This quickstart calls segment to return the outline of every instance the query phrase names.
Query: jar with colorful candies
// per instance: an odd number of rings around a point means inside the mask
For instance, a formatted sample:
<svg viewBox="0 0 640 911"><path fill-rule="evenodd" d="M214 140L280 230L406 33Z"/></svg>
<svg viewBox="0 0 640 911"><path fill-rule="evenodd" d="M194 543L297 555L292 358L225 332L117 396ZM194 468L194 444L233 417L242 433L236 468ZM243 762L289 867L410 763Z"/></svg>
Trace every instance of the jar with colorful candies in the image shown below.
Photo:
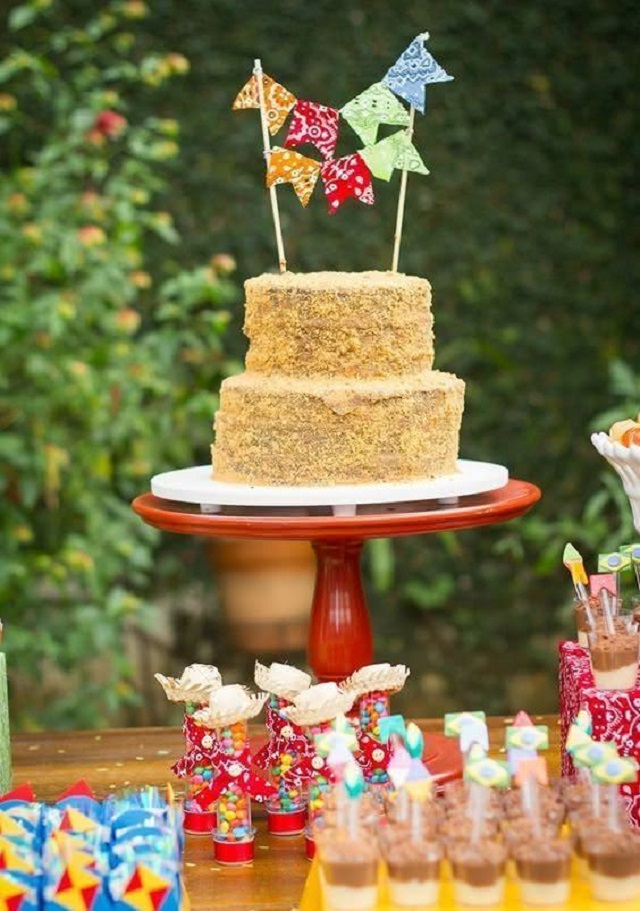
<svg viewBox="0 0 640 911"><path fill-rule="evenodd" d="M307 786L308 796L308 818L309 826L312 827L317 818L322 815L324 799L333 784L333 777L326 760L316 752L314 738L318 735L325 733L331 729L331 722L326 722L321 724L308 727L305 732L309 745L309 777Z"/></svg>
<svg viewBox="0 0 640 911"><path fill-rule="evenodd" d="M207 798L207 791L213 782L217 762L218 746L216 731L195 721L193 713L186 712L183 727L185 737L186 747L184 756L174 765L173 770L178 776L186 779L186 792L184 804L185 817L184 822L185 831L195 834L210 833L215 825L215 798Z"/></svg>
<svg viewBox="0 0 640 911"><path fill-rule="evenodd" d="M388 692L378 691L373 691L363 694L358 701L358 707L360 726L362 731L371 735L375 738L379 739L380 730L379 727L379 718L390 715L390 701Z"/></svg>
<svg viewBox="0 0 640 911"><path fill-rule="evenodd" d="M298 763L306 753L306 741L302 730L287 719L281 712L291 704L287 699L271 694L267 705L268 725L270 731L269 750L269 780L277 791L269 800L267 806L269 831L273 834L292 835L304 831L306 798L303 789L303 773L297 770Z"/></svg>
<svg viewBox="0 0 640 911"><path fill-rule="evenodd" d="M252 825L250 796L247 785L250 773L249 745L246 721L242 720L221 728L217 732L219 749L219 767L218 774L224 776L224 784L217 799L216 816L216 826L213 833L216 859L222 863L241 863L252 859L255 830Z"/></svg>

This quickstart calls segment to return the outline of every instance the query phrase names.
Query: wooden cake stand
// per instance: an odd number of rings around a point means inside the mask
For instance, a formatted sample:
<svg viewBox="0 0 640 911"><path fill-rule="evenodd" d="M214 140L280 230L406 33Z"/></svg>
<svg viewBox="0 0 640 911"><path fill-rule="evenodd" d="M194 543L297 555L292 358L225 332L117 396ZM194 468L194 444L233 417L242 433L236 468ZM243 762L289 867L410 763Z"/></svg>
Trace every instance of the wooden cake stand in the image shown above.
<svg viewBox="0 0 640 911"><path fill-rule="evenodd" d="M373 640L370 619L363 589L360 567L360 557L364 540L465 529L507 521L523 515L540 499L541 491L531 483L512 479L499 489L455 499L451 502L428 500L360 505L355 515L333 515L327 507L272 507L226 506L214 513L202 512L200 505L161 499L148 492L133 500L133 510L148 524L164 531L207 537L266 538L288 540L307 540L312 543L317 559L317 573L311 613L308 662L319 680L342 680L359 667L373 662Z"/></svg>

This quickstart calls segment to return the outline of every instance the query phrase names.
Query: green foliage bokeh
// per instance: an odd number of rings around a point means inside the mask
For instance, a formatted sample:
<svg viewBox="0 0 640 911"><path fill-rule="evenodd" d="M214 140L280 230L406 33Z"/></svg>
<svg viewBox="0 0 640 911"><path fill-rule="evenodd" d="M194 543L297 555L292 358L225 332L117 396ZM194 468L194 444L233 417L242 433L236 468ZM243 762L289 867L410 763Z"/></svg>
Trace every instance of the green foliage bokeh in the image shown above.
<svg viewBox="0 0 640 911"><path fill-rule="evenodd" d="M438 367L455 371L468 383L461 449L463 456L505 463L513 474L540 485L545 498L530 516L512 525L453 535L405 540L372 548L369 577L381 658L409 647L413 628L429 627L424 661L446 677L447 699L460 706L473 684L475 699L493 712L512 708L508 682L515 673L553 673L553 638L571 631L566 608L571 593L559 554L570 537L589 559L633 534L626 502L616 479L590 446L589 432L615 416L635 416L640 404L637 376L638 196L634 186L640 156L633 65L640 32L640 8L630 0L560 0L552 5L491 0L438 0L392 4L384 0L281 0L276 4L229 0L153 0L149 17L136 26L141 46L152 48L170 34L172 47L192 61L188 74L166 86L151 108L144 92L133 92L130 103L140 116L169 117L180 111L182 153L161 196L163 208L172 210L190 261L207 259L213 247L235 255L240 279L275 267L275 248L264 179L259 123L255 111L232 112L229 105L259 55L266 71L300 97L339 107L379 78L417 32L430 30L430 49L456 80L429 90L427 115L417 119L415 141L432 174L409 179L401 270L430 278L434 289ZM398 184L375 182L376 206L347 205L330 218L319 184L306 211L288 186L278 191L288 258L292 270L389 268ZM82 24L92 3L68 0L57 14L59 24ZM359 138L344 124L337 155L358 149ZM227 354L237 358L244 350L239 331L227 335Z"/></svg>

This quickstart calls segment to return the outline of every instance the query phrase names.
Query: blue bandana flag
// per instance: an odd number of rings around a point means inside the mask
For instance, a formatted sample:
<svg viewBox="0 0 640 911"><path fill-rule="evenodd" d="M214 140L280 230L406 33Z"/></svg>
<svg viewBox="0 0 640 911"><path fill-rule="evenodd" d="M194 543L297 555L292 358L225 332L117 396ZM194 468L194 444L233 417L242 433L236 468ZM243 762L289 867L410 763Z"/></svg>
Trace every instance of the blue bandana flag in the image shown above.
<svg viewBox="0 0 640 911"><path fill-rule="evenodd" d="M381 82L423 114L425 107L425 85L434 83L451 81L453 77L449 75L445 71L425 48L423 43L428 35L419 35L411 43L387 72Z"/></svg>

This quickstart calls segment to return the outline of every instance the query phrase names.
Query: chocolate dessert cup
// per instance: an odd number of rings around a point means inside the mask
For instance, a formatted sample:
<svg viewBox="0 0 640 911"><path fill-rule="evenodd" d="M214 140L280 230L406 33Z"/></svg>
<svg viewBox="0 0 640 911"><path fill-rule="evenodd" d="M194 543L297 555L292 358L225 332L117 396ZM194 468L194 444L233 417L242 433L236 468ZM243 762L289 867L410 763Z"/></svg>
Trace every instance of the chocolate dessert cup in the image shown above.
<svg viewBox="0 0 640 911"><path fill-rule="evenodd" d="M394 832L390 831L383 841L383 855L386 861L388 873L389 891L392 904L398 907L417 908L428 907L438 902L442 849L438 843L433 841L410 841L405 830Z"/></svg>
<svg viewBox="0 0 640 911"><path fill-rule="evenodd" d="M378 874L379 858L377 844L365 830L359 829L356 838L352 838L343 830L332 829L323 831L317 834L316 848L320 864L320 878L327 911L374 911L378 898Z"/></svg>
<svg viewBox="0 0 640 911"><path fill-rule="evenodd" d="M483 907L500 904L504 894L506 860L507 852L503 844L487 841L480 841L476 843L470 842L456 844L450 849L449 856L453 874L455 899L458 904L470 906Z"/></svg>
<svg viewBox="0 0 640 911"><path fill-rule="evenodd" d="M628 901L640 898L640 835L629 830L616 831L600 829L592 834L591 838L584 841L583 846L587 859L589 880L593 897L601 901Z"/></svg>
<svg viewBox="0 0 640 911"><path fill-rule="evenodd" d="M613 635L599 629L598 633L589 633L589 647L593 674L596 688L602 690L627 690L634 687L637 680L640 638L637 632L618 631Z"/></svg>
<svg viewBox="0 0 640 911"><path fill-rule="evenodd" d="M526 904L537 905L553 905L565 903L569 896L570 888L571 860L572 850L569 842L561 839L534 838L527 841L522 841L513 847L513 854L520 884L522 901Z"/></svg>

